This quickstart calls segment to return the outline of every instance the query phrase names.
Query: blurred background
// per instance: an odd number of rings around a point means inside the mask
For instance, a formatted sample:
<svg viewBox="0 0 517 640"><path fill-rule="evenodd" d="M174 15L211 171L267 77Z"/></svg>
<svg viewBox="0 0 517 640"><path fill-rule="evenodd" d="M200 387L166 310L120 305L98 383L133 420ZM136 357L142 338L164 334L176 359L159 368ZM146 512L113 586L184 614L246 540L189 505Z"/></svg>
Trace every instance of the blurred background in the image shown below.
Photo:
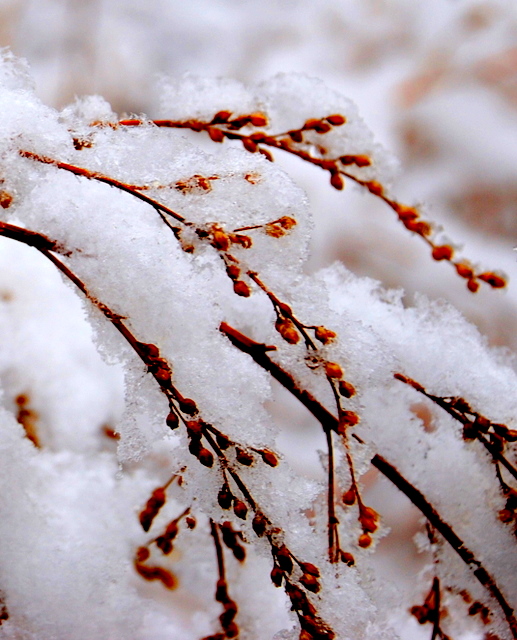
<svg viewBox="0 0 517 640"><path fill-rule="evenodd" d="M308 193L315 221L315 232L308 272L340 260L355 273L377 279L390 287L403 287L409 305L415 292L450 301L480 328L492 345L513 350L517 347L517 280L516 275L517 212L517 2L509 0L188 0L0 0L0 44L28 60L41 100L60 109L79 95L101 93L118 113L153 113L156 81L160 74L178 76L186 72L211 76L227 76L251 83L282 71L298 71L323 79L328 85L355 101L377 140L398 157L401 171L393 191L403 203L422 204L428 218L442 225L453 242L464 245L462 253L480 267L505 271L511 282L505 293L483 288L473 296L448 264L434 263L424 242L408 233L384 204L349 184L342 194L329 188L327 175L290 157L276 158ZM410 573L420 563L407 543L420 526L408 503L371 479L370 503L384 513L393 532L384 542L388 576L405 564ZM277 418L298 437L309 432L310 421L286 402L278 403Z"/></svg>

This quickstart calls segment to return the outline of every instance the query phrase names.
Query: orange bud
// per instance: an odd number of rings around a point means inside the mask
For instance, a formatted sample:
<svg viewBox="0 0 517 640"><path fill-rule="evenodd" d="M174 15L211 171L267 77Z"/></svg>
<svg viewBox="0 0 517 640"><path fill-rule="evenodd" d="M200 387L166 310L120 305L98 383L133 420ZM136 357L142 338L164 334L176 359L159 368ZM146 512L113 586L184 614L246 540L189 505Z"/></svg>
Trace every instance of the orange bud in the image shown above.
<svg viewBox="0 0 517 640"><path fill-rule="evenodd" d="M196 404L194 400L189 398L182 398L178 400L180 410L187 415L193 415L197 413L198 409Z"/></svg>
<svg viewBox="0 0 517 640"><path fill-rule="evenodd" d="M362 517L360 521L364 532L367 533L371 533L375 532L378 528L378 525L373 518Z"/></svg>
<svg viewBox="0 0 517 640"><path fill-rule="evenodd" d="M321 122L319 119L311 118L313 119L308 119L305 123L303 127L303 129L307 130L314 129Z"/></svg>
<svg viewBox="0 0 517 640"><path fill-rule="evenodd" d="M223 603L228 602L229 599L227 585L225 580L220 578L216 584L216 590L215 597L216 601Z"/></svg>
<svg viewBox="0 0 517 640"><path fill-rule="evenodd" d="M430 612L428 606L421 606L418 605L411 607L410 612L417 620L420 624L424 624L429 621L429 614Z"/></svg>
<svg viewBox="0 0 517 640"><path fill-rule="evenodd" d="M371 160L368 156L364 155L357 155L359 156L355 156L355 158L354 162L358 167L362 167L369 166L372 164Z"/></svg>
<svg viewBox="0 0 517 640"><path fill-rule="evenodd" d="M424 237L430 235L432 228L428 222L424 221L411 220L407 220L403 222L407 229Z"/></svg>
<svg viewBox="0 0 517 640"><path fill-rule="evenodd" d="M224 138L224 135L220 128L214 127L207 127L207 131L212 141L219 143L223 142Z"/></svg>
<svg viewBox="0 0 517 640"><path fill-rule="evenodd" d="M197 457L201 464L205 466L210 468L213 466L214 460L213 454L207 449L203 447L202 447L199 452Z"/></svg>
<svg viewBox="0 0 517 640"><path fill-rule="evenodd" d="M349 489L349 490L344 493L343 492L342 500L344 504L349 505L349 506L354 504L356 500L356 491L352 488Z"/></svg>
<svg viewBox="0 0 517 640"><path fill-rule="evenodd" d="M223 450L224 450L228 449L231 444L231 442L229 438L225 435L221 433L217 433L216 436L216 440L219 447Z"/></svg>
<svg viewBox="0 0 517 640"><path fill-rule="evenodd" d="M455 266L457 272L459 276L464 278L467 279L472 279L474 275L472 268L468 265L464 263L457 263Z"/></svg>
<svg viewBox="0 0 517 640"><path fill-rule="evenodd" d="M359 421L359 416L355 412L349 411L343 411L340 413L337 431L339 435L345 436L348 428L356 425Z"/></svg>
<svg viewBox="0 0 517 640"><path fill-rule="evenodd" d="M177 415L173 412L170 412L167 417L166 419L166 423L168 427L172 430L173 430L179 427L179 419Z"/></svg>
<svg viewBox="0 0 517 640"><path fill-rule="evenodd" d="M191 420L186 422L186 427L189 434L190 435L195 434L193 435L199 436L202 432L202 428L203 426L201 421L199 420Z"/></svg>
<svg viewBox="0 0 517 640"><path fill-rule="evenodd" d="M276 587L281 587L284 575L284 573L280 568L280 567L275 564L271 572L271 579L273 583Z"/></svg>
<svg viewBox="0 0 517 640"><path fill-rule="evenodd" d="M226 110L222 110L217 113L216 114L212 120L212 124L219 124L226 123L231 116L231 112Z"/></svg>
<svg viewBox="0 0 517 640"><path fill-rule="evenodd" d="M290 306L282 302L278 302L278 306L281 312L287 317L291 315L292 315L292 310Z"/></svg>
<svg viewBox="0 0 517 640"><path fill-rule="evenodd" d="M196 457L198 457L200 452L202 448L201 441L199 436L195 436L197 437L192 437L189 442L188 447L189 452Z"/></svg>
<svg viewBox="0 0 517 640"><path fill-rule="evenodd" d="M272 155L268 150L263 148L259 148L259 153L260 153L266 157L266 159L273 163L274 159Z"/></svg>
<svg viewBox="0 0 517 640"><path fill-rule="evenodd" d="M299 143L303 142L303 134L301 130L293 130L288 132L289 137L294 141L294 142Z"/></svg>
<svg viewBox="0 0 517 640"><path fill-rule="evenodd" d="M215 229L212 233L212 245L219 250L226 251L229 249L230 240L228 236L223 230Z"/></svg>
<svg viewBox="0 0 517 640"><path fill-rule="evenodd" d="M242 501L238 499L234 499L233 508L233 510L236 516L244 520L245 520L247 515L248 509L245 503Z"/></svg>
<svg viewBox="0 0 517 640"><path fill-rule="evenodd" d="M484 272L486 273L478 274L478 278L489 284L492 288L502 288L506 286L506 280L502 277L494 273L490 272Z"/></svg>
<svg viewBox="0 0 517 640"><path fill-rule="evenodd" d="M480 286L478 281L473 278L472 278L468 280L467 285L468 288L471 292L476 293Z"/></svg>
<svg viewBox="0 0 517 640"><path fill-rule="evenodd" d="M235 265L229 265L226 267L226 271L228 275L231 279L236 280L240 275L240 268Z"/></svg>
<svg viewBox="0 0 517 640"><path fill-rule="evenodd" d="M243 137L241 141L245 149L249 152L254 153L258 150L258 146L256 142L247 137Z"/></svg>
<svg viewBox="0 0 517 640"><path fill-rule="evenodd" d="M332 114L334 115L327 116L326 119L331 125L336 126L340 126L346 123L346 118L340 114Z"/></svg>
<svg viewBox="0 0 517 640"><path fill-rule="evenodd" d="M471 441L477 438L477 431L473 426L473 425L469 423L464 425L463 430L462 436L465 441Z"/></svg>
<svg viewBox="0 0 517 640"><path fill-rule="evenodd" d="M0 206L4 209L10 208L13 198L8 192L2 190L1 192L0 190Z"/></svg>
<svg viewBox="0 0 517 640"><path fill-rule="evenodd" d="M173 545L171 541L164 536L158 536L155 541L157 546L161 550L164 555L168 555L172 552L173 548Z"/></svg>
<svg viewBox="0 0 517 640"><path fill-rule="evenodd" d="M393 206L398 215L400 220L404 222L406 221L413 220L417 219L419 217L419 213L415 208L402 205L398 203L394 203Z"/></svg>
<svg viewBox="0 0 517 640"><path fill-rule="evenodd" d="M164 366L159 366L154 372L154 376L157 381L164 384L170 383L171 379L171 372L169 368Z"/></svg>
<svg viewBox="0 0 517 640"><path fill-rule="evenodd" d="M266 115L262 113L258 112L254 113L249 116L249 120L252 125L258 127L267 126L268 122Z"/></svg>
<svg viewBox="0 0 517 640"><path fill-rule="evenodd" d="M341 561L349 566L351 566L355 564L355 560L352 554L347 552L341 551L340 553L340 557Z"/></svg>
<svg viewBox="0 0 517 640"><path fill-rule="evenodd" d="M304 573L307 573L312 575L316 577L320 577L320 572L318 568L314 564L306 562L302 562L301 564L300 562L300 567Z"/></svg>
<svg viewBox="0 0 517 640"><path fill-rule="evenodd" d="M177 520L172 520L168 525L166 529L164 534L167 539L172 540L176 537L179 529Z"/></svg>
<svg viewBox="0 0 517 640"><path fill-rule="evenodd" d="M281 317L276 320L275 325L276 330L278 331L284 340L290 344L295 344L299 342L300 338L299 334L293 322L288 318L281 318Z"/></svg>
<svg viewBox="0 0 517 640"><path fill-rule="evenodd" d="M340 417L340 423L342 424L346 424L349 426L355 426L359 421L359 417L356 412L350 411L342 411Z"/></svg>
<svg viewBox="0 0 517 640"><path fill-rule="evenodd" d="M154 519L166 501L166 495L165 490L161 487L154 490L146 505L145 509L140 513L139 520L144 531L148 531Z"/></svg>
<svg viewBox="0 0 517 640"><path fill-rule="evenodd" d="M512 521L515 517L515 515L511 510L507 509L503 509L499 511L498 516L500 521L504 523L508 523Z"/></svg>
<svg viewBox="0 0 517 640"><path fill-rule="evenodd" d="M253 519L252 526L253 529L257 535L257 536L262 537L265 533L268 522L264 515L258 512L255 515Z"/></svg>
<svg viewBox="0 0 517 640"><path fill-rule="evenodd" d="M313 128L317 133L322 134L329 132L331 130L331 126L326 122L322 121L320 121L314 125Z"/></svg>
<svg viewBox="0 0 517 640"><path fill-rule="evenodd" d="M372 540L371 536L367 533L363 533L358 539L358 543L361 548L367 548L372 544Z"/></svg>
<svg viewBox="0 0 517 640"><path fill-rule="evenodd" d="M338 190L343 190L345 183L343 178L340 174L336 172L332 172L331 174L330 181L331 186Z"/></svg>
<svg viewBox="0 0 517 640"><path fill-rule="evenodd" d="M250 466L254 463L254 458L252 454L245 450L239 447L236 447L236 458L239 463L246 466Z"/></svg>
<svg viewBox="0 0 517 640"><path fill-rule="evenodd" d="M288 230L295 226L296 226L297 222L293 217L288 216L284 216L280 218L276 221L276 222L285 229Z"/></svg>
<svg viewBox="0 0 517 640"><path fill-rule="evenodd" d="M372 194L379 196L383 196L384 191L383 187L379 182L375 181L370 181L365 184L365 185L369 190Z"/></svg>
<svg viewBox="0 0 517 640"><path fill-rule="evenodd" d="M343 371L340 365L336 363L332 362L326 362L324 367L326 375L330 378L336 379L340 379L343 375Z"/></svg>
<svg viewBox="0 0 517 640"><path fill-rule="evenodd" d="M247 249L251 247L253 243L251 237L245 235L239 234L230 234L230 239L232 243L241 245L243 248Z"/></svg>
<svg viewBox="0 0 517 640"><path fill-rule="evenodd" d="M138 573L145 579L149 581L158 580L162 582L166 588L172 590L176 588L177 584L177 579L172 573L160 567L151 567L141 563L135 562L135 567Z"/></svg>
<svg viewBox="0 0 517 640"><path fill-rule="evenodd" d="M321 587L316 577L310 574L303 574L300 579L300 583L308 590L314 593L318 593Z"/></svg>
<svg viewBox="0 0 517 640"><path fill-rule="evenodd" d="M267 235L271 237L277 238L281 237L285 235L285 231L282 227L277 224L273 223L269 223L271 224L266 224L264 228Z"/></svg>
<svg viewBox="0 0 517 640"><path fill-rule="evenodd" d="M271 451L266 449L259 451L259 452L262 458L265 463L272 467L276 467L278 464L278 459L276 455Z"/></svg>
<svg viewBox="0 0 517 640"><path fill-rule="evenodd" d="M485 433L490 429L491 423L486 417L479 415L475 418L474 427L481 431ZM495 431L500 435L504 435L499 430L500 427L502 427L503 431L507 431L507 427L504 425L498 425L494 424L493 426Z"/></svg>
<svg viewBox="0 0 517 640"><path fill-rule="evenodd" d="M278 550L276 554L276 558L280 568L290 574L293 570L293 564L290 553L286 546L282 545Z"/></svg>
<svg viewBox="0 0 517 640"><path fill-rule="evenodd" d="M225 483L219 492L217 497L218 503L221 508L226 510L231 508L234 497L230 490L229 486Z"/></svg>
<svg viewBox="0 0 517 640"><path fill-rule="evenodd" d="M450 260L453 255L453 250L451 246L447 245L441 246L435 246L432 251L432 256L436 261L445 260Z"/></svg>
<svg viewBox="0 0 517 640"><path fill-rule="evenodd" d="M137 561L141 563L146 561L150 556L150 552L148 548L142 546L137 549L135 556Z"/></svg>
<svg viewBox="0 0 517 640"><path fill-rule="evenodd" d="M330 342L335 338L337 334L323 326L318 326L315 330L315 336L318 340L324 344L328 344Z"/></svg>
<svg viewBox="0 0 517 640"><path fill-rule="evenodd" d="M249 297L251 294L251 290L247 283L244 283L246 282L240 280L236 280L233 287L236 294L242 297Z"/></svg>
<svg viewBox="0 0 517 640"><path fill-rule="evenodd" d="M339 392L343 397L348 398L352 397L356 392L355 387L350 383L344 380L340 380L338 387Z"/></svg>

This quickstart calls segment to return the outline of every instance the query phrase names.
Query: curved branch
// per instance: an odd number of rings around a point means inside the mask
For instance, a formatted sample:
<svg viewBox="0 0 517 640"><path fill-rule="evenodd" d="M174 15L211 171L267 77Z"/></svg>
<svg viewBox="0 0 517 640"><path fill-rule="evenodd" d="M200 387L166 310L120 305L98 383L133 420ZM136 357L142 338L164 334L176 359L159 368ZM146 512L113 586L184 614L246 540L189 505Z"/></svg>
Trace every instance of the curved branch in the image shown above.
<svg viewBox="0 0 517 640"><path fill-rule="evenodd" d="M517 620L514 610L507 601L493 578L447 522L443 519L426 497L390 463L377 453L371 460L371 464L375 467L403 493L405 494L449 544L471 570L476 578L499 604L505 616L514 638L517 638ZM220 330L238 349L251 356L256 363L271 374L279 383L303 404L320 423L325 433L338 430L338 420L305 389L300 388L293 376L270 358L267 354L270 349L265 345L255 342L223 321L220 326ZM361 442L360 438L354 437Z"/></svg>
<svg viewBox="0 0 517 640"><path fill-rule="evenodd" d="M27 236L27 230L0 221L0 234L23 243L29 238L31 245L39 251L57 267L61 273L77 287L93 305L98 308L123 336L147 367L162 391L168 399L182 397L172 383L172 371L166 360L153 354L149 347L157 348L153 345L139 342L123 321L124 317L115 313L107 306L90 293L83 281L67 267L67 265L54 255L48 247L58 247L58 244L44 235L31 231ZM306 592L295 585L289 578L292 568L280 567L286 593L298 618L302 630L313 629L321 640L334 640L336 634L317 613L316 609L309 601ZM240 476L229 464L222 450L205 425L202 429L204 436L219 458L223 460L226 468L257 516L261 515L267 525L272 525L259 510L256 502ZM273 558L276 567L278 555L284 551L290 557L294 557L286 546L278 547L278 541L274 539L273 532L277 533L281 530L271 527L271 531L256 532L259 537L265 535L270 545ZM156 365L157 359L159 363L158 369Z"/></svg>

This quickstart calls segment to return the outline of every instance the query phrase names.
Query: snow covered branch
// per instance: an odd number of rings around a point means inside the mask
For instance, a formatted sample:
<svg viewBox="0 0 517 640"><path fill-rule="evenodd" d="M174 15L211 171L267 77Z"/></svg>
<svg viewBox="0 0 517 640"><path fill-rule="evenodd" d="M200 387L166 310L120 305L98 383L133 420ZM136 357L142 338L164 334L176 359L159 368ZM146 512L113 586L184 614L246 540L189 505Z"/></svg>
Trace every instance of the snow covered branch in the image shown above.
<svg viewBox="0 0 517 640"><path fill-rule="evenodd" d="M162 81L158 118L120 117L99 97L82 98L58 113L38 102L23 64L4 51L0 66L0 96L4 113L0 126L0 237L35 250L52 264L81 298L99 349L108 363L121 365L125 378L124 408L108 422L68 415L69 446L49 418L45 429L31 400L57 394L51 375L32 387L25 383L21 357L50 327L38 327L3 360L2 442L0 580L0 636L8 638L248 638L316 640L397 638L397 618L409 612L422 624L432 623L432 638L457 637L472 628L487 638L517 639L517 575L513 568L516 546L516 375L509 360L488 348L483 338L452 307L420 298L413 307L402 305L401 295L336 265L311 276L304 273L312 222L304 192L272 161L274 149L329 172L331 185L341 192L345 179L390 206L406 229L425 240L435 260L449 262L474 294L483 282L498 290L507 284L502 273L473 267L414 206L403 205L391 194L392 160L379 146L349 101L306 76L282 75L251 88L221 80ZM420 605L397 597L375 571L374 552L386 531L382 511L370 507L360 478L373 466L418 508L423 519L420 545L433 559ZM324 475L315 479L291 468L278 449L274 412L266 404L278 382L320 422L326 450L320 454ZM208 134L214 153L203 150L184 132ZM425 411L415 408L415 390L424 397Z"/></svg>

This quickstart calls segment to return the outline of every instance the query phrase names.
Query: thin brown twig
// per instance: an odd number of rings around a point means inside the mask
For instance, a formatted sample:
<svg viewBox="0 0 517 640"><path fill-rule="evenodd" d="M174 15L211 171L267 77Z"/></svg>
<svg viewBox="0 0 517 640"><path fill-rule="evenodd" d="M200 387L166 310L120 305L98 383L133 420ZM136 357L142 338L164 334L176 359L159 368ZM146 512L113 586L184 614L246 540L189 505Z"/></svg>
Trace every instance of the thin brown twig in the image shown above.
<svg viewBox="0 0 517 640"><path fill-rule="evenodd" d="M502 288L506 286L506 278L491 271L477 273L466 260L453 258L454 250L451 245L437 245L432 238L432 224L421 219L419 211L414 207L409 207L388 196L385 188L378 181L362 179L343 168L342 161L348 157L333 158L319 157L293 144L298 133L298 144L303 143L303 134L312 130L318 131L318 127L306 122L301 128L282 133L270 135L262 131L251 133L242 133L237 130L246 125L255 125L249 116L242 116L234 121L218 120L216 116L212 121L188 120L183 121L165 120L153 120L145 121L137 119L122 120L117 124L109 124L109 126L140 126L146 124L153 124L158 127L190 129L195 132L206 132L214 142L222 142L224 138L240 141L245 149L252 153L258 151L264 154L268 159L274 160L265 147L273 148L295 156L331 174L331 185L340 190L345 186L341 176L354 182L385 202L397 215L402 224L411 232L421 237L432 250L432 257L436 260L445 260L455 268L459 276L465 279L469 290L474 293L479 289L480 281L486 283L493 288ZM320 119L319 124L324 126L318 133L326 133L335 126L340 126L346 122L346 118L339 116L340 120L339 124L328 125L334 116ZM366 166L371 164L371 160L366 156L348 156L349 159L363 159L364 163L357 166ZM346 160L347 164L355 164L355 161ZM267 120L264 116L264 122L257 126L263 126Z"/></svg>
<svg viewBox="0 0 517 640"><path fill-rule="evenodd" d="M491 455L494 461L500 463L517 481L517 470L495 445L487 439L478 427L478 424L484 424L487 431L493 424L489 419L473 410L463 398L449 397L442 397L431 394L418 382L401 373L395 373L394 378L410 386L429 399L463 425L470 428L474 436L487 450ZM472 416L473 420L469 419L468 415Z"/></svg>
<svg viewBox="0 0 517 640"><path fill-rule="evenodd" d="M166 214L181 223L187 225L191 225L185 218L176 212L155 200L141 193L137 188L102 174L80 167L63 162L25 150L19 150L20 156L42 163L55 166L60 169L65 170L75 175L83 177L103 183L128 193L142 201L150 205L155 209Z"/></svg>

